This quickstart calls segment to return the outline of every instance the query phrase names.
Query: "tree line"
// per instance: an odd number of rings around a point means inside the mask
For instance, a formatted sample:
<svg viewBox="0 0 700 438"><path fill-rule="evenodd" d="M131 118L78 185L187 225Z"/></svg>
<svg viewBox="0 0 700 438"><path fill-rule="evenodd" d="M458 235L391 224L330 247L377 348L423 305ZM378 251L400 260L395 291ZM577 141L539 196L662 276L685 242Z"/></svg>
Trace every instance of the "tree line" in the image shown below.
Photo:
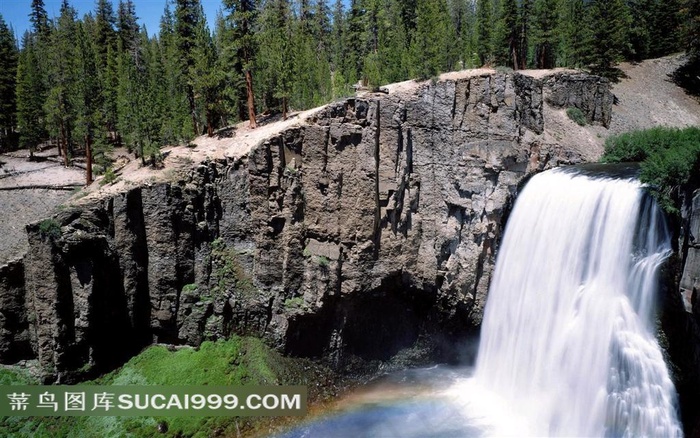
<svg viewBox="0 0 700 438"><path fill-rule="evenodd" d="M157 159L162 145L186 142L201 134L213 135L218 129L246 119L255 128L257 113L281 113L285 119L289 111L310 108L353 93L352 85L361 82L368 87L414 78L429 78L446 71L485 66L501 66L512 69L566 67L585 68L602 75L615 76L615 65L622 60L639 60L687 50L691 71L700 66L700 0L224 0L214 23L210 27L199 0L171 0L166 3L158 32L153 35L139 25L133 0L120 0L115 10L110 0L96 0L94 11L80 18L68 0L63 0L58 17L48 17L43 0L31 0L30 29L18 40L0 15L0 149L28 148L30 152L51 139L68 166L73 155L85 154L88 162L88 182L92 181L92 161L100 171L107 168L106 150L116 145L126 146L144 161Z"/></svg>

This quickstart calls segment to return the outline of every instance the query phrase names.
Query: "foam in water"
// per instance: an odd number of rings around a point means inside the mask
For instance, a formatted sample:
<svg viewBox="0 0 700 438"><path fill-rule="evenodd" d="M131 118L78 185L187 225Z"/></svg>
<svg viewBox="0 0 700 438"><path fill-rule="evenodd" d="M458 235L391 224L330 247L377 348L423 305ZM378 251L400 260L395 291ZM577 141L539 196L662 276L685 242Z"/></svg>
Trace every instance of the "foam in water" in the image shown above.
<svg viewBox="0 0 700 438"><path fill-rule="evenodd" d="M503 401L502 408L518 418L526 418L529 430L518 429L518 435L555 436L680 436L675 391L655 336L655 306L658 269L670 252L670 239L662 217L637 181L594 178L554 170L533 177L520 195L510 218L499 253L486 307L474 384L487 388Z"/></svg>

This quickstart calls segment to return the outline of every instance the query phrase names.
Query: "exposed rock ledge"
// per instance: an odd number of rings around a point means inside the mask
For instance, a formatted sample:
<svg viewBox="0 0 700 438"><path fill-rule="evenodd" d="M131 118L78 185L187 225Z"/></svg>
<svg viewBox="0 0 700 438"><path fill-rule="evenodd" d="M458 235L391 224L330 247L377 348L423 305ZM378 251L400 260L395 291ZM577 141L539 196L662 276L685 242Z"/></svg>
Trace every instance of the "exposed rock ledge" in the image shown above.
<svg viewBox="0 0 700 438"><path fill-rule="evenodd" d="M10 362L29 356L37 357L49 380L67 381L79 371L109 368L152 342L196 344L237 332L257 335L289 354L324 357L341 366L349 357L384 360L424 339L436 355L442 341L454 342L465 338L479 326L500 235L514 195L527 176L545 168L595 159L601 150L563 141L548 128L556 124L560 132L579 129L563 115L566 107L579 107L591 122L608 126L613 98L607 80L570 72L525 75L482 72L418 86L415 90L351 99L324 107L299 126L290 127L258 144L242 157L213 159L199 164L182 180L144 185L57 213L53 219L28 225L29 251L23 261L0 267L0 362Z"/></svg>

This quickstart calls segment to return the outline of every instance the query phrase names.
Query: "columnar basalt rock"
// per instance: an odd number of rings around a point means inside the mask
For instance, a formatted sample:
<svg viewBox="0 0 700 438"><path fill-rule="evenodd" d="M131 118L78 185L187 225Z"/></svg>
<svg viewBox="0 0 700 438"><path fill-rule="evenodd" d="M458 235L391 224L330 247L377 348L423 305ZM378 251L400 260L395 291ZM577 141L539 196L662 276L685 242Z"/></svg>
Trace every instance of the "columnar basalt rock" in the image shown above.
<svg viewBox="0 0 700 438"><path fill-rule="evenodd" d="M543 137L547 129L546 106L580 107L593 123L608 124L612 100L607 81L592 76L560 73L543 78L520 75L486 74L422 85L414 92L352 98L326 106L305 123L272 136L242 158L201 163L184 180L139 187L87 207L62 212L53 218L61 230L48 236L38 222L27 227L31 247L25 261L24 285L1 285L0 296L11 301L18 323L0 319L0 360L10 362L13 343L22 342L22 329L31 332L32 350L50 377L66 380L79 369L109 367L151 342L196 344L235 332L256 335L289 354L329 358L341 366L349 356L384 360L433 334L434 344L458 341L480 325L498 244L510 206L525 177L545 168L584 161L579 145L554 144ZM565 97L569 87L576 97Z"/></svg>

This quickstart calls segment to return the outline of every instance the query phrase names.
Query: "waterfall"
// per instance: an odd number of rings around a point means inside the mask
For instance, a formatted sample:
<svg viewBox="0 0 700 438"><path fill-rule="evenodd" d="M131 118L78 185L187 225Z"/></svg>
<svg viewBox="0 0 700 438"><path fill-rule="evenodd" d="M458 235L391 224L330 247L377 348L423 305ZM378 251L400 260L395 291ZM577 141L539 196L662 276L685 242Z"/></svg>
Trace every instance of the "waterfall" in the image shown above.
<svg viewBox="0 0 700 438"><path fill-rule="evenodd" d="M499 252L486 307L474 380L496 394L518 418L527 418L532 431L518 431L523 435L623 437L628 436L682 436L677 415L675 390L656 339L655 310L659 267L670 253L670 238L663 217L637 180L587 176L559 169L539 174L530 180L518 198L509 220Z"/></svg>

